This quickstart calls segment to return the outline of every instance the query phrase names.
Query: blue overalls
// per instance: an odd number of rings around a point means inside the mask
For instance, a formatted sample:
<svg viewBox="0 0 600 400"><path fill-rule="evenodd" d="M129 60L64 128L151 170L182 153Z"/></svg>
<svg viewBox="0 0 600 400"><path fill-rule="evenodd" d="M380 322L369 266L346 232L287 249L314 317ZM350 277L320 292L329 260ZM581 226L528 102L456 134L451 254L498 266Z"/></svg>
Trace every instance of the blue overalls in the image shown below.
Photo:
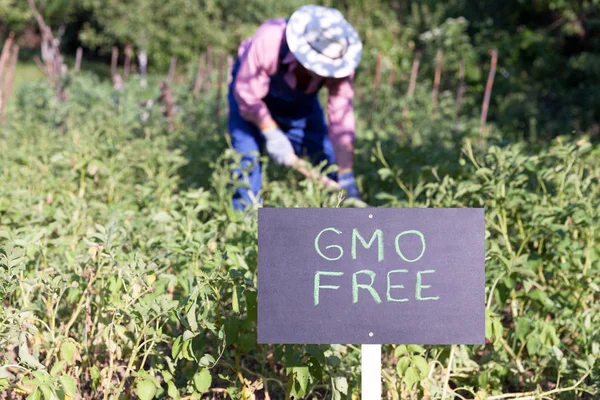
<svg viewBox="0 0 600 400"><path fill-rule="evenodd" d="M267 96L263 99L272 117L291 142L296 154L300 156L307 155L315 166L326 159L330 165L335 163L335 155L328 133L328 129L323 111L318 98L318 91L323 85L323 81L315 93L308 94L294 90L285 82L284 77L288 67L282 61L290 51L284 38L279 54L279 64L277 72L271 79ZM235 79L241 63L238 57L233 67L228 96L229 108L228 127L235 150L242 155L241 167L246 170L251 167L248 173L248 182L251 188L252 196L245 187L238 188L233 197L233 205L236 210L243 210L248 205L254 203L250 198L257 197L262 185L261 167L257 159L260 150L264 145L264 140L258 127L242 118L240 114L238 105L234 97ZM329 177L335 180L337 175L333 172ZM237 170L236 174L241 177L241 171Z"/></svg>

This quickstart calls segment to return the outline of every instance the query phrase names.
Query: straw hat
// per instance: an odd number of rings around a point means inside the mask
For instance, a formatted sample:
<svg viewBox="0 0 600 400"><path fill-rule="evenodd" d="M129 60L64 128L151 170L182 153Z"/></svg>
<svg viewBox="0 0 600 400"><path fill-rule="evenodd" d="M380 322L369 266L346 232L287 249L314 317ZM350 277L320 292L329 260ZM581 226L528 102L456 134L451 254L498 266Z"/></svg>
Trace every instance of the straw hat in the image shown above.
<svg viewBox="0 0 600 400"><path fill-rule="evenodd" d="M295 11L289 19L286 29L286 38L289 49L303 66L317 75L324 77L342 78L350 75L359 65L362 53L362 44L356 31L345 19L341 13L336 9L313 5L306 5Z"/></svg>

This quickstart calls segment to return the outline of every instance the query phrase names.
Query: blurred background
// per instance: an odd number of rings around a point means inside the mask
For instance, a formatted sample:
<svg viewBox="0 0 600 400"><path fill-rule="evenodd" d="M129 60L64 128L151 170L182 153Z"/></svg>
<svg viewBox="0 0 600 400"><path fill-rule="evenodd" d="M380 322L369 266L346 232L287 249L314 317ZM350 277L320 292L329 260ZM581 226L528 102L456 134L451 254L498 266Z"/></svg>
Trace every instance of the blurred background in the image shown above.
<svg viewBox="0 0 600 400"><path fill-rule="evenodd" d="M365 46L364 59L359 70L359 84L372 86L378 52L383 55L382 71L394 69L396 86L407 85L415 52L423 52L417 87L429 84L434 79L435 59L438 50L443 50L443 67L439 91L458 89L460 62L464 61L466 96L482 97L489 68L489 50L498 49L498 66L488 118L510 135L550 137L575 131L598 133L600 94L599 86L600 22L598 1L541 0L529 1L456 0L440 1L331 0L318 3L340 9L359 31ZM111 51L114 45L121 49L118 60L123 61L125 48L129 45L135 54L145 49L149 60L149 69L152 73L167 72L172 55L177 57L179 73L187 62L197 63L197 56L209 47L235 56L239 43L253 32L265 19L288 16L298 7L309 2L297 0L251 0L242 2L231 0L174 0L166 1L144 0L121 1L111 0L38 0L38 7L46 22L61 39L60 47L68 65L73 65L76 49L82 46L85 70L92 70L102 77L110 77ZM31 57L39 50L40 32L27 1L1 0L0 5L0 39L5 39L12 30L22 50L16 78L18 83L40 75Z"/></svg>

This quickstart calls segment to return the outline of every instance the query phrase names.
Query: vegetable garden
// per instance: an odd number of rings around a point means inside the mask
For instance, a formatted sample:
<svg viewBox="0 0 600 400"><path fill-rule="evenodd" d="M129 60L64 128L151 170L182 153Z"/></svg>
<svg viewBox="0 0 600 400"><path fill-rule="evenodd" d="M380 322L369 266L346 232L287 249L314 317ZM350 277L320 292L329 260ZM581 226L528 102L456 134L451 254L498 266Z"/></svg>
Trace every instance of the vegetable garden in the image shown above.
<svg viewBox="0 0 600 400"><path fill-rule="evenodd" d="M174 80L175 61L166 86L158 75L149 75L147 85L140 85L140 77L134 73L117 88L87 70L79 57L81 71L70 71L52 79L29 81L14 90L0 132L0 399L346 399L360 399L360 344L314 345L260 345L256 343L257 295L257 207L243 214L232 210L230 176L240 160L228 144L222 76L213 70L211 85L194 89L199 63L191 62L186 76ZM434 61L442 58L434 36L419 62L430 65L412 85L410 61L395 81L386 59L379 57L374 73L358 77L356 177L365 201L374 207L486 207L486 344L482 346L422 346L407 344L383 345L383 380L385 399L599 399L600 393L600 150L592 137L577 133L538 141L533 121L527 134L508 124L481 123L482 90L466 92L454 85L450 91L443 77L486 80L467 58L467 67L446 47L450 72L442 71L442 87ZM321 187L318 181L276 165L265 156L264 207L349 207L340 196ZM462 43L458 19L441 28Z"/></svg>
<svg viewBox="0 0 600 400"><path fill-rule="evenodd" d="M173 85L178 104L173 132L159 107L141 108L137 101L152 94L156 81L143 90L135 80L129 81L115 104L111 87L90 74L70 75L69 100L60 103L46 82L33 82L20 89L0 137L2 172L0 286L3 303L0 322L0 343L4 352L0 377L3 398L186 398L358 398L359 352L356 345L308 346L268 346L256 344L256 216L237 214L230 208L228 178L237 156L227 146L225 118L214 115L214 95L196 102L185 84ZM387 105L367 124L372 104L358 105L360 131L357 158L359 183L369 204L380 207L486 207L486 346L421 346L403 344L384 346L384 390L389 398L594 398L598 397L600 325L598 271L599 152L586 138L561 137L544 144L505 141L494 127L481 136L477 116L463 116L456 127L453 96L441 97L438 119L428 117L429 92L416 92L401 135L398 128L405 99L392 91L382 93ZM263 202L269 207L337 207L345 204L307 178L264 161L268 173Z"/></svg>

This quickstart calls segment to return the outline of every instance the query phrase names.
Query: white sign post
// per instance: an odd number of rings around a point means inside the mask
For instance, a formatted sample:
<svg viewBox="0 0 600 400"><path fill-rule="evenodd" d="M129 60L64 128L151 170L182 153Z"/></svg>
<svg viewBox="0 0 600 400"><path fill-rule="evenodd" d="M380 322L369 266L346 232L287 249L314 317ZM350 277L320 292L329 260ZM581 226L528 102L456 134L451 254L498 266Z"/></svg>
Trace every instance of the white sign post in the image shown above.
<svg viewBox="0 0 600 400"><path fill-rule="evenodd" d="M381 372L381 344L363 344L361 347L361 386L362 400L381 400L382 393ZM368 214L369 219L373 218L373 214ZM369 332L369 336L373 337L373 332Z"/></svg>
<svg viewBox="0 0 600 400"><path fill-rule="evenodd" d="M363 344L361 347L361 400L381 400L382 396L381 367L381 344Z"/></svg>

